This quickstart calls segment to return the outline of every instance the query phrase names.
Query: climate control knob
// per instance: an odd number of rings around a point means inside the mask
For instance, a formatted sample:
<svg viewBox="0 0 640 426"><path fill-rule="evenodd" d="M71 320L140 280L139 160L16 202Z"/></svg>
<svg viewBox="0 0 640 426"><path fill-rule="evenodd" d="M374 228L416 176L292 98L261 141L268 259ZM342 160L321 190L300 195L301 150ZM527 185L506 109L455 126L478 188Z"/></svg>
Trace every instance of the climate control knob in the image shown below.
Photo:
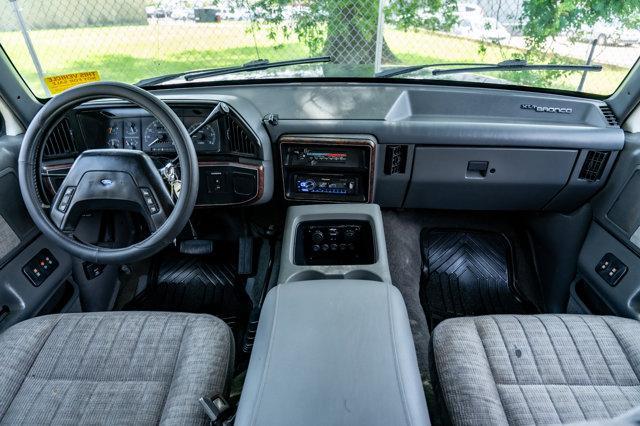
<svg viewBox="0 0 640 426"><path fill-rule="evenodd" d="M317 244L323 241L324 237L324 236L323 232L319 230L315 230L312 234L311 236L312 240L315 244Z"/></svg>

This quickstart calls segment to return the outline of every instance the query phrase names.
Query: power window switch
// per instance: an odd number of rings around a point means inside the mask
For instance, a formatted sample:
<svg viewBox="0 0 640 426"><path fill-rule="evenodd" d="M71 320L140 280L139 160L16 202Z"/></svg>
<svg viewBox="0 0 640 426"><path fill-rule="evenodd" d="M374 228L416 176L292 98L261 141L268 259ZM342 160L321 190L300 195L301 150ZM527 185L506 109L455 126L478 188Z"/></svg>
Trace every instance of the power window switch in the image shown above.
<svg viewBox="0 0 640 426"><path fill-rule="evenodd" d="M620 281L626 273L629 268L611 253L606 253L598 263L595 268L595 270L610 286L615 287Z"/></svg>

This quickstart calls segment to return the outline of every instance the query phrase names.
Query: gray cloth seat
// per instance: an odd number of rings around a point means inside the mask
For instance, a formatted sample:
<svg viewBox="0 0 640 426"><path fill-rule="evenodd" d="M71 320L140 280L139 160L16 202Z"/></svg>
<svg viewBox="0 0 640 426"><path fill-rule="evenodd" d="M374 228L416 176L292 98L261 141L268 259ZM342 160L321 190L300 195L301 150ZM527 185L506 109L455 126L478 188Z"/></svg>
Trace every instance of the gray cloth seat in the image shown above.
<svg viewBox="0 0 640 426"><path fill-rule="evenodd" d="M640 405L640 322L619 317L575 315L544 315L516 316L499 315L449 319L438 325L433 333L432 345L438 384L452 422L457 425L517 425L583 423L616 417Z"/></svg>
<svg viewBox="0 0 640 426"><path fill-rule="evenodd" d="M222 320L208 315L150 312L106 312L102 313L64 314L34 318L15 325L0 335L0 424L206 424L207 418L198 402L199 397L223 393L233 364L233 339L230 329Z"/></svg>

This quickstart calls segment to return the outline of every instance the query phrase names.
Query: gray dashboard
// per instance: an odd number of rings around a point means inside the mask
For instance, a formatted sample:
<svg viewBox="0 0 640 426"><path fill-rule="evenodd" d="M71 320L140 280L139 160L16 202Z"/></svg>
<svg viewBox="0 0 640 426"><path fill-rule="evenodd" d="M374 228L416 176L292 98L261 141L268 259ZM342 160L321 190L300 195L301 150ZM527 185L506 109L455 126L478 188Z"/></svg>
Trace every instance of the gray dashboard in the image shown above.
<svg viewBox="0 0 640 426"><path fill-rule="evenodd" d="M491 210L550 210L569 211L586 201L603 186L619 151L624 147L624 134L603 101L531 92L497 89L399 84L305 82L165 89L156 92L166 100L223 100L233 106L260 136L262 147L272 146L268 152L274 163L275 196L281 198L288 188L278 188L282 171L279 167L278 149L281 138L291 136L326 140L327 136L369 135L376 141L375 164L372 168L374 196L369 200L386 207L431 208ZM391 173L384 171L390 148L403 145L405 169ZM485 164L486 170L477 172L478 163ZM599 167L592 175L590 167Z"/></svg>
<svg viewBox="0 0 640 426"><path fill-rule="evenodd" d="M245 205L264 203L273 199L318 202L374 202L384 207L490 210L538 210L571 211L586 201L602 187L624 143L624 134L606 103L599 100L503 89L433 85L330 82L304 82L166 88L154 92L170 104L188 126L195 126L210 106L222 101L232 108L234 119L256 150L244 151L234 148L228 124L216 123L198 139L198 152L201 164L200 206ZM84 129L98 128L88 116L92 113L103 118L103 127L121 129L116 144L158 155L171 153L171 142L149 146L159 136L151 117L118 101L102 100L86 104L77 111L77 117L90 123ZM351 161L349 144L369 144L366 153L350 152L354 156L365 155L360 168L328 167L328 161L345 155L345 164ZM109 145L111 136L88 134L87 140L105 139L101 145ZM310 196L308 186L324 185L325 192ZM230 186L217 194L221 180ZM53 174L60 173L61 166L54 163ZM347 187L357 189L353 194L344 192ZM126 137L130 127L134 138ZM292 152L301 157L292 160Z"/></svg>

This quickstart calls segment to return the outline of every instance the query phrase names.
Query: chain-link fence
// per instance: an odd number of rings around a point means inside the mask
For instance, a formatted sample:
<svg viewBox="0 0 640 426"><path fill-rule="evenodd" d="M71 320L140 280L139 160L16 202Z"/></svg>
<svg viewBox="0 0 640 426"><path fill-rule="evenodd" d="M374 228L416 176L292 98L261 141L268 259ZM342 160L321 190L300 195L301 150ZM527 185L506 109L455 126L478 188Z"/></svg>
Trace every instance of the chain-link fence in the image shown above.
<svg viewBox="0 0 640 426"><path fill-rule="evenodd" d="M276 61L326 54L334 60L331 66L320 65L301 67L296 71L303 76L371 76L383 69L411 64L492 63L523 57L539 63L603 64L603 72L587 75L583 91L606 94L613 92L640 54L640 31L625 27L622 17L571 26L535 43L527 29L536 28L535 16L526 13L527 0L358 0L159 0L0 0L0 43L37 95L46 95L40 77L82 71L98 70L103 79L132 82L158 75L205 68L233 66L261 59ZM480 81L503 81L573 90L578 88L583 73L555 73L538 78L531 74L501 73L465 76Z"/></svg>

